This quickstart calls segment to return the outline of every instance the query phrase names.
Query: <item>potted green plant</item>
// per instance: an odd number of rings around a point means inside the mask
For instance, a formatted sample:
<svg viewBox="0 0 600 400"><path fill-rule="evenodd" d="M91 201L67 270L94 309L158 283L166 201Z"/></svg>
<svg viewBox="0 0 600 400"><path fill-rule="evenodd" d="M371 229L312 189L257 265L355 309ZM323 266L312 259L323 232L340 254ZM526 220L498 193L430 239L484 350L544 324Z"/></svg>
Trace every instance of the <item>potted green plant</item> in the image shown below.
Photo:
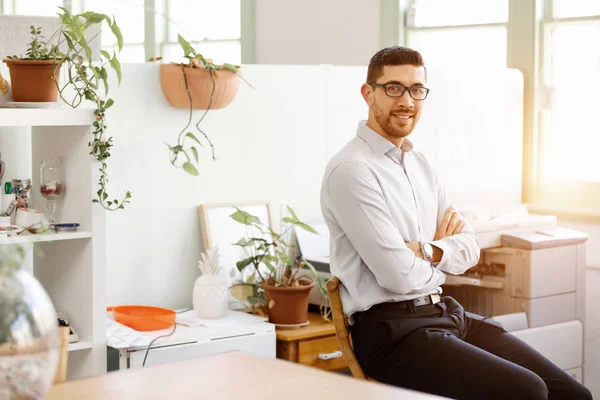
<svg viewBox="0 0 600 400"><path fill-rule="evenodd" d="M113 144L113 138L106 136L106 120L105 113L114 103L113 99L107 98L109 89L107 82L110 68L114 71L120 84L121 78L121 66L116 54L123 48L123 37L115 19L106 15L89 11L79 14L72 14L65 8L59 6L59 26L46 41L39 27L30 26L32 38L25 57L10 56L3 60L9 67L14 101L56 102L58 96L69 106L77 108L85 99L94 103L96 120L93 124L92 140L88 143L91 149L90 154L101 163L98 195L93 201L110 211L124 208L131 198L129 191L120 199L110 199L107 190L107 163ZM100 24L106 22L112 34L117 40L118 50L113 49L112 56L107 50L101 50L101 62L93 61L90 43L98 37L99 33L88 39L87 31L90 26ZM60 84L59 73L61 66L67 69L66 82ZM71 92L67 95L66 88L72 88Z"/></svg>
<svg viewBox="0 0 600 400"><path fill-rule="evenodd" d="M182 63L160 64L161 88L166 98L173 107L189 109L189 117L186 125L179 134L176 145L169 145L169 156L171 164L195 176L199 175L198 169L192 160L197 164L199 160L198 150L194 144L204 146L199 138L189 129L192 124L194 109L206 110L195 124L196 131L200 133L211 147L212 159L216 160L214 147L207 134L199 127L210 109L221 109L230 104L238 92L240 79L251 85L243 79L239 71L240 67L232 64L215 64L194 49L182 36L178 34L178 41L188 62ZM185 157L184 161L180 166L178 160L179 156ZM189 138L193 142L188 147L186 142Z"/></svg>
<svg viewBox="0 0 600 400"><path fill-rule="evenodd" d="M251 268L251 273L244 283L238 284L232 287L232 294L236 297L246 300L251 306L253 312L260 314L268 314L270 322L282 325L302 325L308 321L307 315L310 289L317 285L324 299L328 299L325 281L319 278L315 269L310 263L297 253L295 245L288 243L287 237L291 229L295 227L317 234L312 227L300 221L292 208L288 207L290 216L282 219L283 223L288 224L288 228L280 234L262 224L259 218L238 208L230 217L239 223L246 225L247 235L234 244L243 248L247 257L237 263L237 269L241 272L247 268ZM328 307L322 303L321 310L323 317L327 318ZM301 273L302 269L310 270L310 274Z"/></svg>

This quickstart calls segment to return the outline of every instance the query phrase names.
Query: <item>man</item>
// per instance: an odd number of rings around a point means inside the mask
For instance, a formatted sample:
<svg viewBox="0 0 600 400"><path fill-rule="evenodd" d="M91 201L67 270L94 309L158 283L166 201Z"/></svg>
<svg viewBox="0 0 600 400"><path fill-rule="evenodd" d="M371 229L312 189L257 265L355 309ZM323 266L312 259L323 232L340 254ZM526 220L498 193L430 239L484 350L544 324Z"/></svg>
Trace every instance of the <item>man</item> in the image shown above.
<svg viewBox="0 0 600 400"><path fill-rule="evenodd" d="M426 71L421 55L416 51L399 46L380 50L370 61L366 83L361 86L361 93L369 107L368 120L359 123L357 134L329 163L322 182L321 207L331 234L331 273L341 280L343 311L351 317L351 330L356 357L365 373L380 382L453 398L468 399L591 399L591 394L587 389L536 351L506 331L494 321L466 312L453 298L440 296L446 273L461 274L478 262L480 250L476 236L453 208L433 169L407 138L417 123L429 91L426 87Z"/></svg>

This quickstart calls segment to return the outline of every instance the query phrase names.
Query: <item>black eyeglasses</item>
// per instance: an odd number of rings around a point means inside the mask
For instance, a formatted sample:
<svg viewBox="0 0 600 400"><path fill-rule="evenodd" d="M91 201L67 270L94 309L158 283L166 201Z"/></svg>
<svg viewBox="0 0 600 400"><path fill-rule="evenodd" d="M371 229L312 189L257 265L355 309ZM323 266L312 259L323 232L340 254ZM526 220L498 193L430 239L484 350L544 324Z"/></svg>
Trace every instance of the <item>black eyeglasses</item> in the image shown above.
<svg viewBox="0 0 600 400"><path fill-rule="evenodd" d="M420 86L416 86L408 87L401 84L395 83L387 83L383 84L375 83L368 84L373 87L380 87L384 88L385 94L390 97L400 97L408 90L410 96L415 100L421 101L426 99L430 89Z"/></svg>

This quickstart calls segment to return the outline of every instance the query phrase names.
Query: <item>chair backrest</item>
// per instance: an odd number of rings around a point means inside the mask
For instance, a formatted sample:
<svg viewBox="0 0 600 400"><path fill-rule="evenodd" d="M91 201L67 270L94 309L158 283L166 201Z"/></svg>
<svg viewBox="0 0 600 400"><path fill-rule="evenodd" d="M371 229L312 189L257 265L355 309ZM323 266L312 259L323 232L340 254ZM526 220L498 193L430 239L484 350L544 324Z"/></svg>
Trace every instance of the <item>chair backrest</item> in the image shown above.
<svg viewBox="0 0 600 400"><path fill-rule="evenodd" d="M344 358L353 376L362 379L368 379L357 360L352 347L349 337L349 324L347 316L344 314L340 295L341 283L336 277L332 277L326 284L329 295L333 321L338 341Z"/></svg>
<svg viewBox="0 0 600 400"><path fill-rule="evenodd" d="M55 375L54 384L62 383L66 380L67 376L68 352L70 329L69 327L61 326L57 329L59 329L59 338L60 342L59 351L59 358L57 370Z"/></svg>

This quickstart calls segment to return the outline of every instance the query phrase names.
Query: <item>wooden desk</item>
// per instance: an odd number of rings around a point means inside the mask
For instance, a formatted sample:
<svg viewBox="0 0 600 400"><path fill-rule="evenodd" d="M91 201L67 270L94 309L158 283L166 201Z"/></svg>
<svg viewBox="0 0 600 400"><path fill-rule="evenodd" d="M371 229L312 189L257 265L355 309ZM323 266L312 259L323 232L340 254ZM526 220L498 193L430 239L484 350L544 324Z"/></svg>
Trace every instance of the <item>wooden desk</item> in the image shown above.
<svg viewBox="0 0 600 400"><path fill-rule="evenodd" d="M338 374L330 373L279 360L259 357L243 353L234 352L181 362L122 372L114 372L98 377L56 385L49 392L47 400L58 400L83 399L89 400L110 399L125 399L130 400L145 399L205 399L290 400L325 399L330 400L367 399L390 400L407 399L416 400L439 399L439 397L361 380Z"/></svg>
<svg viewBox="0 0 600 400"><path fill-rule="evenodd" d="M292 329L276 329L277 347L276 351L278 358L293 362L326 370L337 370L346 369L347 365L342 356L341 351L335 333L335 329L332 321L324 321L320 315L316 313L309 313L309 325L300 328ZM319 358L319 355L329 355L339 352L337 357L324 360Z"/></svg>

